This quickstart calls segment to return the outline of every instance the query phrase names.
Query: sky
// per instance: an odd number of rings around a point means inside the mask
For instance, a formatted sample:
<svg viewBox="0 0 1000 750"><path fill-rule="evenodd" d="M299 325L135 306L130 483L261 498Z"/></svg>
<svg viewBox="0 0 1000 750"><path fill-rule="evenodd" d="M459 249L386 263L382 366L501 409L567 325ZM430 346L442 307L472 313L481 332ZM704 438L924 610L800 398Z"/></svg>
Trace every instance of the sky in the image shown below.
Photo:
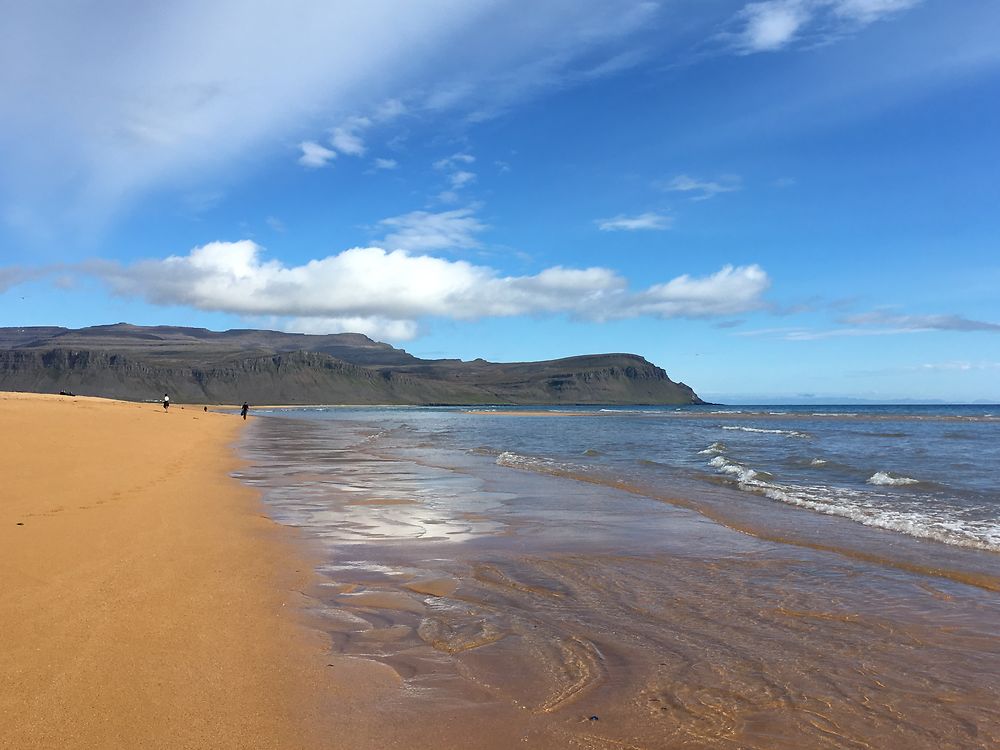
<svg viewBox="0 0 1000 750"><path fill-rule="evenodd" d="M0 2L0 326L134 324L364 333L421 356L520 361L602 352L639 353L710 400L735 402L927 399L1000 403L1000 4L992 0L578 0L423 0L135 3L120 1Z"/></svg>

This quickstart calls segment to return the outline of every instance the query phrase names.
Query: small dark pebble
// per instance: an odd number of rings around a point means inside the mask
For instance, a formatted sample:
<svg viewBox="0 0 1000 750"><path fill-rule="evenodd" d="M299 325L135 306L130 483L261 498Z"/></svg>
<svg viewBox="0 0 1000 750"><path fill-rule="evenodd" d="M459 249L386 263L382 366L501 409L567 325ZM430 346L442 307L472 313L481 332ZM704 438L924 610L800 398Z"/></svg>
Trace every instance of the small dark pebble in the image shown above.
<svg viewBox="0 0 1000 750"><path fill-rule="evenodd" d="M17 522L16 526L17 525L20 526L24 526L24 523L22 522Z"/></svg>
<svg viewBox="0 0 1000 750"><path fill-rule="evenodd" d="M593 715L589 717L590 722L591 721L598 721L599 719L600 718L596 715Z"/></svg>

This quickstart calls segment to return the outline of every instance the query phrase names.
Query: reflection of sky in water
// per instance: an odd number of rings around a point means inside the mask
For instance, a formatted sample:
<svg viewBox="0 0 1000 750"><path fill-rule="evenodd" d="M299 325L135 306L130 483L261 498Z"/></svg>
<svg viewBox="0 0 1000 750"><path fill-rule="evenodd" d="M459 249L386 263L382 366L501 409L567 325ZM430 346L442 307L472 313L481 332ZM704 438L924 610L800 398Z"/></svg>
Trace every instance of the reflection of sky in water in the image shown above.
<svg viewBox="0 0 1000 750"><path fill-rule="evenodd" d="M323 538L341 543L358 543L374 539L460 541L484 534L495 534L503 531L505 524L489 515L504 495L483 491L481 482L474 477L405 461L386 461L359 456L346 461L346 450L327 450L321 458L318 450L303 442L299 454L304 460L296 466L277 461L273 465L266 462L239 473L243 480L264 490L278 520L289 525L309 527ZM296 450L285 442L286 449Z"/></svg>

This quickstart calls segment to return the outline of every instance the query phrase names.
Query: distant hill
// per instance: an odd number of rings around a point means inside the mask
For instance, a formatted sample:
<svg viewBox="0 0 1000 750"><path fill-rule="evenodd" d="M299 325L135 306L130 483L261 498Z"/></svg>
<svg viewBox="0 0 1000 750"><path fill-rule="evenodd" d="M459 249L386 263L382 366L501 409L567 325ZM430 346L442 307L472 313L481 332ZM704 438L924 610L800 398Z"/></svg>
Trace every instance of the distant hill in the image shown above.
<svg viewBox="0 0 1000 750"><path fill-rule="evenodd" d="M0 390L55 393L60 391L133 400L156 399L166 391L174 401L197 403L305 404L310 403L376 404L692 404L703 403L688 385L670 380L664 370L633 354L600 354L537 362L493 363L478 359L467 363L456 359L425 360L357 333L311 335L249 329L216 332L205 329L166 326L144 327L122 323L78 329L51 327L0 328Z"/></svg>

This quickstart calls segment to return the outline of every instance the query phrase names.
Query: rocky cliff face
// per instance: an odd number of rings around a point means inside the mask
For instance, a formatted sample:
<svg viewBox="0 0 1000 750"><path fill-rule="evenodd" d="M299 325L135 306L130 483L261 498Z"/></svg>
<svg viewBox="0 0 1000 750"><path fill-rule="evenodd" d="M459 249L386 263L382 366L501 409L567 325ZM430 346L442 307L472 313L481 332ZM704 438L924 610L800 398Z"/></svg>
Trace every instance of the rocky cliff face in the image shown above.
<svg viewBox="0 0 1000 750"><path fill-rule="evenodd" d="M517 363L462 362L458 360L420 360L405 352L357 334L310 336L263 331L212 332L201 329L143 328L121 324L74 331L54 328L0 329L0 390L76 393L137 400L156 399L166 392L176 401L202 403L306 404L311 403L378 404L689 404L702 402L690 387L670 380L662 369L632 354L593 355L541 362Z"/></svg>

